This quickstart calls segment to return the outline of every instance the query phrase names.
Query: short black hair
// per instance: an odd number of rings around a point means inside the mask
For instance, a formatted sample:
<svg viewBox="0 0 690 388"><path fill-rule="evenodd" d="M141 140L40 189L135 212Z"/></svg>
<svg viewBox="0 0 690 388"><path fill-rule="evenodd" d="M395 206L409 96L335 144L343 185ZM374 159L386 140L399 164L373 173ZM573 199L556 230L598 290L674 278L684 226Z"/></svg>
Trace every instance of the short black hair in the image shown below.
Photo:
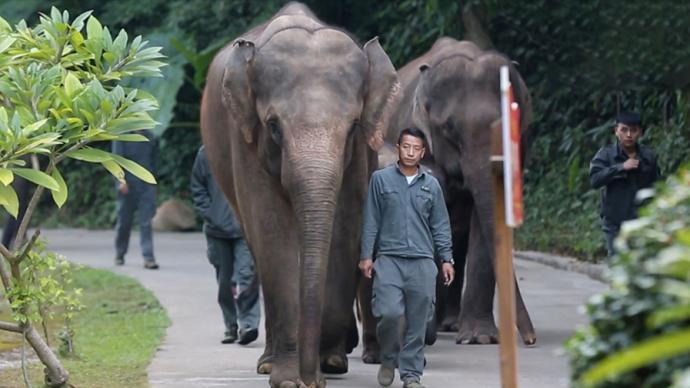
<svg viewBox="0 0 690 388"><path fill-rule="evenodd" d="M410 127L404 129L400 131L399 136L397 142L398 146L400 144L404 135L410 135L421 139L425 147L427 143L425 133L419 129L415 127Z"/></svg>
<svg viewBox="0 0 690 388"><path fill-rule="evenodd" d="M622 112L616 116L615 120L615 124L622 124L630 126L641 126L641 118L640 114L636 112L629 111L627 112Z"/></svg>

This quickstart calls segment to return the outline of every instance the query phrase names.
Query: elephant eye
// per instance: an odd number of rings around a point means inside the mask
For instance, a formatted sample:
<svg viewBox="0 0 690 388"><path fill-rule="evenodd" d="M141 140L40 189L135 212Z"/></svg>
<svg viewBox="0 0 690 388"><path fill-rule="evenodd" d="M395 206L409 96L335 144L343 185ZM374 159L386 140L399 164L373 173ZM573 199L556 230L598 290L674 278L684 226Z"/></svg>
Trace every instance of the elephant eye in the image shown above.
<svg viewBox="0 0 690 388"><path fill-rule="evenodd" d="M267 126L272 138L277 143L275 144L281 145L283 140L283 135L277 120L276 119L272 119L267 122Z"/></svg>

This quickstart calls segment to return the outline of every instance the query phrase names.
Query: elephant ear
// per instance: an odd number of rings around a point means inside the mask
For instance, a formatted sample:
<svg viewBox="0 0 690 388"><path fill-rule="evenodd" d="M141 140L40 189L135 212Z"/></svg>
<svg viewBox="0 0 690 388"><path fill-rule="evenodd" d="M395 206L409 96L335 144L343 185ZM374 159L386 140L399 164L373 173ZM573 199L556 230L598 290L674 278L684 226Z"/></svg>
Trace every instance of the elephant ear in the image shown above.
<svg viewBox="0 0 690 388"><path fill-rule="evenodd" d="M431 134L429 128L429 107L425 105L428 98L426 92L427 78L429 75L429 65L425 63L419 66L420 76L414 92L413 101L412 121L416 127L425 133L427 140L428 155L433 155L433 143Z"/></svg>
<svg viewBox="0 0 690 388"><path fill-rule="evenodd" d="M397 108L402 97L401 87L394 66L378 41L376 36L364 45L364 51L367 56L369 64L366 86L366 91L361 121L367 137L367 142L374 151L378 151L383 146L385 137L391 117Z"/></svg>
<svg viewBox="0 0 690 388"><path fill-rule="evenodd" d="M256 113L255 104L255 96L251 86L251 74L255 52L255 47L253 42L242 40L238 40L233 43L233 48L227 60L222 82L222 101L229 111L233 121L238 124L247 143L252 143L254 140L254 129L257 125L259 120Z"/></svg>

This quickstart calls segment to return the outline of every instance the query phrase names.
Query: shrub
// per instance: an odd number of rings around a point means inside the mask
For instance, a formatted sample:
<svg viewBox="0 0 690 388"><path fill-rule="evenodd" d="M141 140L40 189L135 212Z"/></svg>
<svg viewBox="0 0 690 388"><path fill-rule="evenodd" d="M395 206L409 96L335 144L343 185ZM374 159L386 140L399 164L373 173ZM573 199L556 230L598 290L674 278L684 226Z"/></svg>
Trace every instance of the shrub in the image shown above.
<svg viewBox="0 0 690 388"><path fill-rule="evenodd" d="M610 273L611 289L592 298L585 307L590 321L588 326L578 331L566 344L573 372L574 387L669 387L676 381L678 388L687 381L690 365L690 166L686 166L668 180L652 203L642 210L640 218L624 223L620 235L615 242L618 254L612 259Z"/></svg>

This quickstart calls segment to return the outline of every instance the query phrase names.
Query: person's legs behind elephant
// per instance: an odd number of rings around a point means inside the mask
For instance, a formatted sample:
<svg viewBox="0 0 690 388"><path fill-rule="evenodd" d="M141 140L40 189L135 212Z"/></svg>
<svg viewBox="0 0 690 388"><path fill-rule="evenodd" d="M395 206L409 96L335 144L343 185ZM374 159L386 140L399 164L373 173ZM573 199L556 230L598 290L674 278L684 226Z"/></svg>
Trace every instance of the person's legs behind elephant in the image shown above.
<svg viewBox="0 0 690 388"><path fill-rule="evenodd" d="M259 284L254 267L254 262L248 247L244 238L237 238L232 240L232 254L234 262L234 272L233 277L237 292L236 306L239 328L240 339L238 343L242 345L246 345L254 341L258 338L258 330L260 318Z"/></svg>
<svg viewBox="0 0 690 388"><path fill-rule="evenodd" d="M217 300L222 312L225 328L225 332L221 343L225 344L234 343L238 337L238 332L237 313L234 298L232 294L232 279L234 267L233 252L233 244L231 239L220 238L205 234L207 242L207 256L209 261L213 266L215 270L218 287Z"/></svg>

